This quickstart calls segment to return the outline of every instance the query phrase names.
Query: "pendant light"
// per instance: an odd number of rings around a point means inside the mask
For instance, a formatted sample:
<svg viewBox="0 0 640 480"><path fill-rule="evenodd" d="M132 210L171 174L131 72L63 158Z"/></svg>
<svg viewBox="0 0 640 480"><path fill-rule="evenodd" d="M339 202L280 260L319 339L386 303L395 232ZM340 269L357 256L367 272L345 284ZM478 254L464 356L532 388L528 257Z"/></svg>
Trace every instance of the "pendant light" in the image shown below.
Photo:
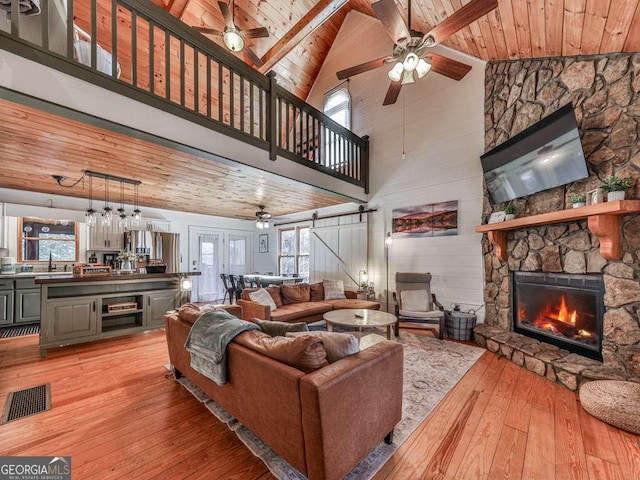
<svg viewBox="0 0 640 480"><path fill-rule="evenodd" d="M105 180L105 204L103 210L102 219L102 223L101 221L103 227L109 226L112 222L113 215L112 213L112 209L109 204L109 181L107 177Z"/></svg>
<svg viewBox="0 0 640 480"><path fill-rule="evenodd" d="M126 213L125 215L124 202L124 182L120 181L120 206L118 209L119 216L118 219L118 227L124 229L128 226L128 221Z"/></svg>
<svg viewBox="0 0 640 480"><path fill-rule="evenodd" d="M85 217L87 225L91 227L97 225L97 213L93 206L93 178L96 177L104 180L104 186L105 190L104 197L104 207L101 216L101 225L105 228L113 223L114 210L110 204L110 197L109 186L110 182L117 182L120 187L120 195L119 208L117 208L117 225L122 228L126 228L130 225L132 226L139 225L141 221L141 214L138 201L138 187L141 182L139 180L86 170L80 180L78 180L74 185L78 183L82 178L89 177L89 208L86 210ZM125 184L129 184L134 186L135 208L130 219L125 210L124 198L125 198ZM55 176L56 180L60 184L61 180L57 180L62 176ZM118 202L116 197L114 204Z"/></svg>
<svg viewBox="0 0 640 480"><path fill-rule="evenodd" d="M93 208L93 183L92 176L89 176L89 207L86 212L85 219L87 226L91 227L95 227L97 221L96 212Z"/></svg>
<svg viewBox="0 0 640 480"><path fill-rule="evenodd" d="M142 221L141 212L139 208L138 188L139 182L134 185L134 212L133 210L131 225L137 227L141 225L141 219Z"/></svg>

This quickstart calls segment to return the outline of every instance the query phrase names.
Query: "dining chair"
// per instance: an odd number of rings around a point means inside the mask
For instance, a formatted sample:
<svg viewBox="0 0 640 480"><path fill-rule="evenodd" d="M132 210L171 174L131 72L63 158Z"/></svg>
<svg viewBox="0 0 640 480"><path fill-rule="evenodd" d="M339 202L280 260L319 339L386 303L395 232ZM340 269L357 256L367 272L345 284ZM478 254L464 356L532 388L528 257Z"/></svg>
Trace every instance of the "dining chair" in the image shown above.
<svg viewBox="0 0 640 480"><path fill-rule="evenodd" d="M229 282L230 286L230 304L233 304L239 296L237 294L238 286L237 288L236 276L229 274L228 277Z"/></svg>
<svg viewBox="0 0 640 480"><path fill-rule="evenodd" d="M231 284L230 281L230 275L229 275L222 273L220 277L223 283L224 293L222 304L223 302L223 305L228 295L230 304L234 303L233 302L234 289Z"/></svg>
<svg viewBox="0 0 640 480"><path fill-rule="evenodd" d="M236 300L240 298L241 296L242 291L246 288L246 284L243 275L238 275L235 277L235 281L236 291L235 289Z"/></svg>

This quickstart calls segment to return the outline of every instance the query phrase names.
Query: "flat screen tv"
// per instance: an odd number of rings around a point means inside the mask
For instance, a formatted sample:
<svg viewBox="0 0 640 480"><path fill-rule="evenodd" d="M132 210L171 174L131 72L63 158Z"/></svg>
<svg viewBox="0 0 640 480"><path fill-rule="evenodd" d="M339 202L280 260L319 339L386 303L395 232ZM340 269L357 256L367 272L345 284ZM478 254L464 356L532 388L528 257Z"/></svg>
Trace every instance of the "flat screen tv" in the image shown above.
<svg viewBox="0 0 640 480"><path fill-rule="evenodd" d="M487 187L492 203L501 203L572 182L588 177L588 170L581 143L574 112L572 105L568 104L480 157Z"/></svg>

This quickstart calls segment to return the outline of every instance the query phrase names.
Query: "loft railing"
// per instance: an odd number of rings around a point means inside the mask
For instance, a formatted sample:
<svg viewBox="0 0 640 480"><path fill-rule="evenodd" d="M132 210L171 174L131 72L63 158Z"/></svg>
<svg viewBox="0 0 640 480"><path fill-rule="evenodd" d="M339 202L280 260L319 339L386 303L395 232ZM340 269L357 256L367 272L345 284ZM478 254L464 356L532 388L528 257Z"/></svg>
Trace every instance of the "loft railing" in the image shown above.
<svg viewBox="0 0 640 480"><path fill-rule="evenodd" d="M264 76L148 0L42 0L40 16L11 15L11 20L0 24L0 48L207 127L268 151L273 161L279 155L367 189L368 177L368 141L347 130L322 113L277 85L275 75ZM12 12L19 11L19 0L11 0Z"/></svg>

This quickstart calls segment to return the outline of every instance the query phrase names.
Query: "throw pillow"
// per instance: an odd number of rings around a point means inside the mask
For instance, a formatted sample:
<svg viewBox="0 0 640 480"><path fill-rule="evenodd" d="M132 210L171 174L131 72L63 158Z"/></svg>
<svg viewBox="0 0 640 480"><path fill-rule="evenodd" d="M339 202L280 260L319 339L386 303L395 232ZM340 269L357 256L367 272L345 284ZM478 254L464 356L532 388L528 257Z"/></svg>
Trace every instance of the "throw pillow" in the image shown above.
<svg viewBox="0 0 640 480"><path fill-rule="evenodd" d="M317 282L319 283L314 283L309 285L310 287L310 301L314 302L316 301L320 301L324 300L324 288L322 282Z"/></svg>
<svg viewBox="0 0 640 480"><path fill-rule="evenodd" d="M283 304L288 304L306 302L310 301L310 288L309 284L299 283L301 284L289 285L283 285L280 287L280 291L282 298Z"/></svg>
<svg viewBox="0 0 640 480"><path fill-rule="evenodd" d="M200 317L203 313L198 306L191 303L187 303L183 305L178 309L178 316L180 319L192 324Z"/></svg>
<svg viewBox="0 0 640 480"><path fill-rule="evenodd" d="M242 333L234 338L234 342L268 357L286 364L306 373L314 371L328 364L326 357L326 352L321 341L316 338L308 337L293 338L282 336L272 337L263 332L254 330Z"/></svg>
<svg viewBox="0 0 640 480"><path fill-rule="evenodd" d="M271 312L277 309L276 305L273 299L269 293L263 288L261 288L251 293L250 292L249 297L251 301L264 305L270 306Z"/></svg>
<svg viewBox="0 0 640 480"><path fill-rule="evenodd" d="M323 279L324 295L324 300L335 299L345 299L344 286L342 280L331 280Z"/></svg>
<svg viewBox="0 0 640 480"><path fill-rule="evenodd" d="M271 296L276 305L276 308L279 308L283 306L282 299L280 293L280 286L273 286L264 288ZM241 299L246 300L251 300L250 294L260 289L257 288L252 288L250 289L244 289L241 293Z"/></svg>
<svg viewBox="0 0 640 480"><path fill-rule="evenodd" d="M313 336L323 343L326 353L328 362L333 363L345 357L359 352L359 340L353 335L346 333L316 331L308 333L304 332L287 333L287 337Z"/></svg>
<svg viewBox="0 0 640 480"><path fill-rule="evenodd" d="M291 323L268 320L262 320L254 317L251 321L259 326L261 331L273 337L276 336L285 336L289 332L307 332L308 328L307 324L303 322L297 323Z"/></svg>
<svg viewBox="0 0 640 480"><path fill-rule="evenodd" d="M423 312L432 310L431 302L428 293L426 289L422 289L420 290L405 290L401 292L401 300L402 310L409 311Z"/></svg>

